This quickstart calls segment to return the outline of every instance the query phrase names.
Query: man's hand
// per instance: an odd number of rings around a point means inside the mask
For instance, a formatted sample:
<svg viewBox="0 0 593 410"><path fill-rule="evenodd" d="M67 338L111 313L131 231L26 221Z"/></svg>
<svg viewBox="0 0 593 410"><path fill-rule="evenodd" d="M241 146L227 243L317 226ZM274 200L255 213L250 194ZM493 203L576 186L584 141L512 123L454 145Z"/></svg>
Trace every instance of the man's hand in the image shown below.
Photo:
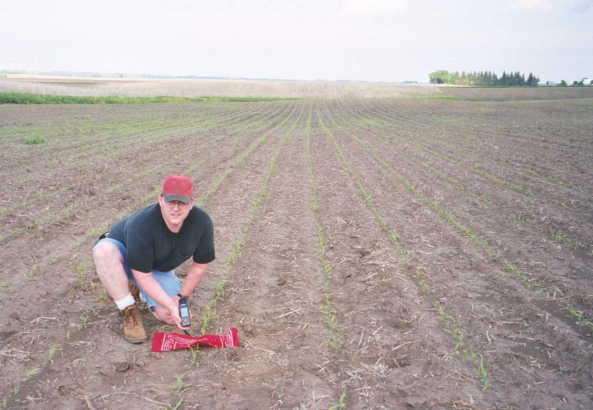
<svg viewBox="0 0 593 410"><path fill-rule="evenodd" d="M181 319L179 313L179 296L175 296L170 298L170 303L168 303L166 307L159 306L155 306L153 310L154 315L160 320L171 325L177 326L179 329L184 330L189 329L181 326ZM191 318L191 311L190 316Z"/></svg>

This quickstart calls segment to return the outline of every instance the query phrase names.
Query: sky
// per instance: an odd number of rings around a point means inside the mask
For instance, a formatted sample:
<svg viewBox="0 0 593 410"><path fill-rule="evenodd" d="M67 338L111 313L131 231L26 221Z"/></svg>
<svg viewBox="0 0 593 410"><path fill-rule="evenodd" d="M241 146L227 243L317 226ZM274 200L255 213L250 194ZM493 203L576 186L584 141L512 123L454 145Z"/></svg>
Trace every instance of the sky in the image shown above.
<svg viewBox="0 0 593 410"><path fill-rule="evenodd" d="M593 78L593 0L437 0L116 0L87 1L81 0L1 0L0 5L0 70L53 71L260 78L311 80L414 81L427 82L429 73L436 70L460 71L533 72L543 81L580 80L584 77Z"/></svg>

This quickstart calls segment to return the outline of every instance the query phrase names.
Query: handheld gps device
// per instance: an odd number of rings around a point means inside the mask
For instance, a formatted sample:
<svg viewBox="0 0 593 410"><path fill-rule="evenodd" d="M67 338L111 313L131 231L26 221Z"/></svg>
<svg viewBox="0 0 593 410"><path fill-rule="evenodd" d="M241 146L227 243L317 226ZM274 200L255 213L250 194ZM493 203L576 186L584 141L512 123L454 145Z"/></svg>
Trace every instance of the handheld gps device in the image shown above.
<svg viewBox="0 0 593 410"><path fill-rule="evenodd" d="M181 318L181 326L185 327L189 327L191 323L190 316L189 305L188 307L187 297L180 297L179 302L179 314Z"/></svg>

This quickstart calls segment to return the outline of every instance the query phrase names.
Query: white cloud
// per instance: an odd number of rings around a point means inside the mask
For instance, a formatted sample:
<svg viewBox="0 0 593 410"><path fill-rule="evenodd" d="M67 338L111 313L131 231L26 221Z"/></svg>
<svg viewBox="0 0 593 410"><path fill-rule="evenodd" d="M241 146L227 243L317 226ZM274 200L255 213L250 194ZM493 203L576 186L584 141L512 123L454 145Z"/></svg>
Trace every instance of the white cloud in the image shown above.
<svg viewBox="0 0 593 410"><path fill-rule="evenodd" d="M344 16L376 16L405 10L408 4L408 0L346 0L338 13Z"/></svg>
<svg viewBox="0 0 593 410"><path fill-rule="evenodd" d="M515 6L516 8L521 9L541 9L548 10L552 8L552 0L517 0Z"/></svg>
<svg viewBox="0 0 593 410"><path fill-rule="evenodd" d="M572 9L577 12L585 12L593 6L593 0L573 0L569 2L571 3L571 8Z"/></svg>
<svg viewBox="0 0 593 410"><path fill-rule="evenodd" d="M543 10L547 11L552 10L559 10L566 9L580 13L585 12L593 6L593 0L512 0L513 8L528 10Z"/></svg>

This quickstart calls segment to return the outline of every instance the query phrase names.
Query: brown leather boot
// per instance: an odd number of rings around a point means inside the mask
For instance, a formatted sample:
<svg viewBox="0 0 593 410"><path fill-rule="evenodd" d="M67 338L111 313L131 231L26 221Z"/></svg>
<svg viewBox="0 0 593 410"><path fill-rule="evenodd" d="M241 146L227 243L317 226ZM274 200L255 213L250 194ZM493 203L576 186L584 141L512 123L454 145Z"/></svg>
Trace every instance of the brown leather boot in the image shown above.
<svg viewBox="0 0 593 410"><path fill-rule="evenodd" d="M132 295L134 298L137 304L140 303L141 303L140 294L139 288L133 284L134 283L129 282L129 290Z"/></svg>
<svg viewBox="0 0 593 410"><path fill-rule="evenodd" d="M131 343L140 343L144 342L147 338L145 330L143 326L141 314L138 308L134 305L130 305L122 311L123 315L123 332L125 340Z"/></svg>

